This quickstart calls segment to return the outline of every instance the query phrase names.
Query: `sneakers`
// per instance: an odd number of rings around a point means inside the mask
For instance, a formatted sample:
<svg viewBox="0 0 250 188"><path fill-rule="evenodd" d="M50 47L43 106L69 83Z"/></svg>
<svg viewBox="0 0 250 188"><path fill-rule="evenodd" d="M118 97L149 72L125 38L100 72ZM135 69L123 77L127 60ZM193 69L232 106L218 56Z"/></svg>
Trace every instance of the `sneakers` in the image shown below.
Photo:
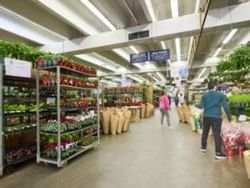
<svg viewBox="0 0 250 188"><path fill-rule="evenodd" d="M223 160L227 158L226 155L225 155L221 153L216 153L215 158L215 159L219 160Z"/></svg>
<svg viewBox="0 0 250 188"><path fill-rule="evenodd" d="M206 153L208 151L204 148L201 148L201 152Z"/></svg>

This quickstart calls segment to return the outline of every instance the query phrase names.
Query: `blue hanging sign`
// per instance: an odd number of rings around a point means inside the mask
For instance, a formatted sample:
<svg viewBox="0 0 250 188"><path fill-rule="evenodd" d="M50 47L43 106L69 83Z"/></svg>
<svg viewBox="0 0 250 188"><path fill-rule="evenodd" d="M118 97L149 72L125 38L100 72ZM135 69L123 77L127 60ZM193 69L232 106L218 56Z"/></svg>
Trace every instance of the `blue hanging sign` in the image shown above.
<svg viewBox="0 0 250 188"><path fill-rule="evenodd" d="M150 51L149 54L149 61L157 61L166 60L170 58L170 56L169 49L166 49L164 50Z"/></svg>
<svg viewBox="0 0 250 188"><path fill-rule="evenodd" d="M169 49L164 49L166 50L161 50L146 52L141 53L137 54L131 54L130 57L130 62L133 63L140 63L148 61L159 61L166 60L170 58L170 53Z"/></svg>
<svg viewBox="0 0 250 188"><path fill-rule="evenodd" d="M140 63L148 61L148 57L147 52L143 52L145 53L133 54L131 54L130 57L130 62L133 63Z"/></svg>
<svg viewBox="0 0 250 188"><path fill-rule="evenodd" d="M187 67L181 67L179 70L179 76L182 77L188 77L188 72L189 74L188 69Z"/></svg>

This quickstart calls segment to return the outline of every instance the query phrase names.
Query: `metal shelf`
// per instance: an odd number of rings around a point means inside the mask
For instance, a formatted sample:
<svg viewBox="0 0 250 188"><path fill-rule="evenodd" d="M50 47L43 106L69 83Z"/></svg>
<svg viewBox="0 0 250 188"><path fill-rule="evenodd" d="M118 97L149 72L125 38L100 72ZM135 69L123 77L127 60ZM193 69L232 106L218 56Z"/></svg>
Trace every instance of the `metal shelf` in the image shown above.
<svg viewBox="0 0 250 188"><path fill-rule="evenodd" d="M14 165L27 161L35 158L36 156L36 154L30 154L32 155L28 155L23 158L22 158L18 160L11 161L7 161L7 166L10 165Z"/></svg>
<svg viewBox="0 0 250 188"><path fill-rule="evenodd" d="M5 130L4 134L5 136L17 134L22 133L26 131L32 130L32 129L36 128L36 124L35 126L31 125L30 127L24 128L27 126L22 126L24 127L20 126L20 129L12 131L7 131Z"/></svg>
<svg viewBox="0 0 250 188"><path fill-rule="evenodd" d="M36 113L36 111L27 111L29 112L15 111L17 112L12 112L8 113L4 112L4 117L6 118L11 117L15 117L29 115L35 115ZM43 110L39 112L41 113L48 112L44 110Z"/></svg>
<svg viewBox="0 0 250 188"><path fill-rule="evenodd" d="M52 71L56 71L56 68L59 67L61 68L59 69L70 71L78 74L87 76L91 77L95 77L98 75L94 75L92 74L86 73L76 70L63 66L50 66L48 67L39 67L39 70L45 70Z"/></svg>
<svg viewBox="0 0 250 188"><path fill-rule="evenodd" d="M40 157L38 161L39 162L41 162L53 164L57 165L58 164L56 158L55 160L42 157Z"/></svg>
<svg viewBox="0 0 250 188"><path fill-rule="evenodd" d="M86 90L95 90L98 88L88 88L80 87L72 86L68 85L60 84L60 87L63 88L71 89ZM57 86L53 85L51 86L41 86L41 88L55 88L56 90Z"/></svg>
<svg viewBox="0 0 250 188"><path fill-rule="evenodd" d="M97 146L99 142L97 141L90 144L91 145L84 146L77 152L73 154L65 159L62 160L58 163L57 159L51 159L43 157L40 157L38 161L38 162L42 162L46 163L55 164L59 167L63 167L66 163L67 164L68 161L85 152L88 150L93 148Z"/></svg>
<svg viewBox="0 0 250 188"><path fill-rule="evenodd" d="M61 86L60 84L61 87L75 89L88 90L93 90L98 88L89 88L79 87L67 85L62 84Z"/></svg>
<svg viewBox="0 0 250 188"><path fill-rule="evenodd" d="M66 162L73 158L79 155L88 150L97 146L98 142L95 142L91 144L86 146L83 146L81 150L72 155L65 159L61 161L61 164L68 163Z"/></svg>
<svg viewBox="0 0 250 188"><path fill-rule="evenodd" d="M72 133L83 131L88 129L94 127L98 128L96 123L95 125L93 125L83 128L70 131L64 132L61 133L61 136ZM52 135L56 136L58 133L47 132L45 131L40 131L41 134L48 135Z"/></svg>
<svg viewBox="0 0 250 188"><path fill-rule="evenodd" d="M12 117L15 116L13 117L22 116L29 115L33 115L37 112L33 111L27 112L23 112L15 111L17 112L9 113L4 112L4 116L7 117Z"/></svg>
<svg viewBox="0 0 250 188"><path fill-rule="evenodd" d="M61 108L60 110L66 112L76 111L81 110L92 108L97 108L97 106L89 106L87 107L72 108L62 107ZM55 107L47 107L48 110L55 110L56 112L57 108Z"/></svg>
<svg viewBox="0 0 250 188"><path fill-rule="evenodd" d="M92 132L92 133L84 135L82 136L84 137L88 137L98 134L98 132Z"/></svg>
<svg viewBox="0 0 250 188"><path fill-rule="evenodd" d="M128 95L131 94L129 95L138 94L143 94L143 92L106 92L108 93L104 92L104 95L113 95L124 94Z"/></svg>
<svg viewBox="0 0 250 188"><path fill-rule="evenodd" d="M56 138L57 148L61 148L62 136L66 134L73 133L79 133L79 139L83 138L83 131L93 127L97 130L93 130L89 135L93 134L94 131L97 136L97 143L99 143L100 136L99 123L99 105L89 107L77 108L67 108L61 107L61 102L62 98L61 97L65 90L97 90L97 93L99 92L99 88L92 88L76 87L76 86L60 84L61 73L65 73L65 75L70 72L79 74L78 75L95 76L95 75L84 74L84 73L71 69L67 67L54 66L52 67L44 67L37 70L37 76L36 81L37 89L36 87L37 99L37 107L40 103L40 98L39 94L44 88L51 89L55 95L56 101L56 107L50 107L51 111L49 110L51 113L55 111L57 116L55 120L58 122L55 133L46 132L41 130L40 121L40 114L37 110L37 162L42 162L55 164L59 167L61 167L67 163L67 161L86 151L88 149L97 145L92 144L81 149L67 158L66 159L62 158L63 152L61 149L56 150L56 159L52 159L46 158L43 154L42 147L40 143L42 135L54 135ZM86 109L88 108L97 108L97 123L93 125L87 127L81 128L74 130L61 133L61 111L69 112L73 112L82 109ZM39 70L44 70L53 71L56 73L56 77L55 84L50 86L40 86ZM99 104L99 95L97 94L97 104ZM81 94L78 91L77 94ZM71 74L67 74L70 76ZM68 96L63 96L66 97Z"/></svg>

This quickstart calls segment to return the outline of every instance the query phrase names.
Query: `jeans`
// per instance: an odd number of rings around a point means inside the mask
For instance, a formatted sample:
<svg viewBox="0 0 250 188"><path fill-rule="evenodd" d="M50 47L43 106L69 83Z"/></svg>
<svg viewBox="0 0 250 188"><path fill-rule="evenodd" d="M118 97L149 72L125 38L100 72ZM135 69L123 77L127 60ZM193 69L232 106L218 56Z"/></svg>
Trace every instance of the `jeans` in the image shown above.
<svg viewBox="0 0 250 188"><path fill-rule="evenodd" d="M164 116L166 116L167 120L168 126L170 126L169 111L166 109L160 109L161 113L161 124L163 124Z"/></svg>
<svg viewBox="0 0 250 188"><path fill-rule="evenodd" d="M218 118L208 117L204 117L203 120L203 129L201 143L201 147L204 149L206 149L207 145L207 140L210 128L211 126L214 135L215 147L215 152L218 153L222 153L221 150L222 145L221 130L222 120Z"/></svg>

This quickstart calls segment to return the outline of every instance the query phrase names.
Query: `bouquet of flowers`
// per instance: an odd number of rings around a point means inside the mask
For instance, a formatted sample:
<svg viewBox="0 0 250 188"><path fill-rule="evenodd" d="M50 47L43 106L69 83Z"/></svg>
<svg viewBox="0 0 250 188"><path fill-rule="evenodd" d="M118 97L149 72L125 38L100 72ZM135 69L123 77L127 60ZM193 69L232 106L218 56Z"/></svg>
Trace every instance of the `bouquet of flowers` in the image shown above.
<svg viewBox="0 0 250 188"><path fill-rule="evenodd" d="M240 145L244 144L244 133L242 127L234 123L226 123L228 124L223 124L222 129L222 136L223 142L225 146L236 147Z"/></svg>

